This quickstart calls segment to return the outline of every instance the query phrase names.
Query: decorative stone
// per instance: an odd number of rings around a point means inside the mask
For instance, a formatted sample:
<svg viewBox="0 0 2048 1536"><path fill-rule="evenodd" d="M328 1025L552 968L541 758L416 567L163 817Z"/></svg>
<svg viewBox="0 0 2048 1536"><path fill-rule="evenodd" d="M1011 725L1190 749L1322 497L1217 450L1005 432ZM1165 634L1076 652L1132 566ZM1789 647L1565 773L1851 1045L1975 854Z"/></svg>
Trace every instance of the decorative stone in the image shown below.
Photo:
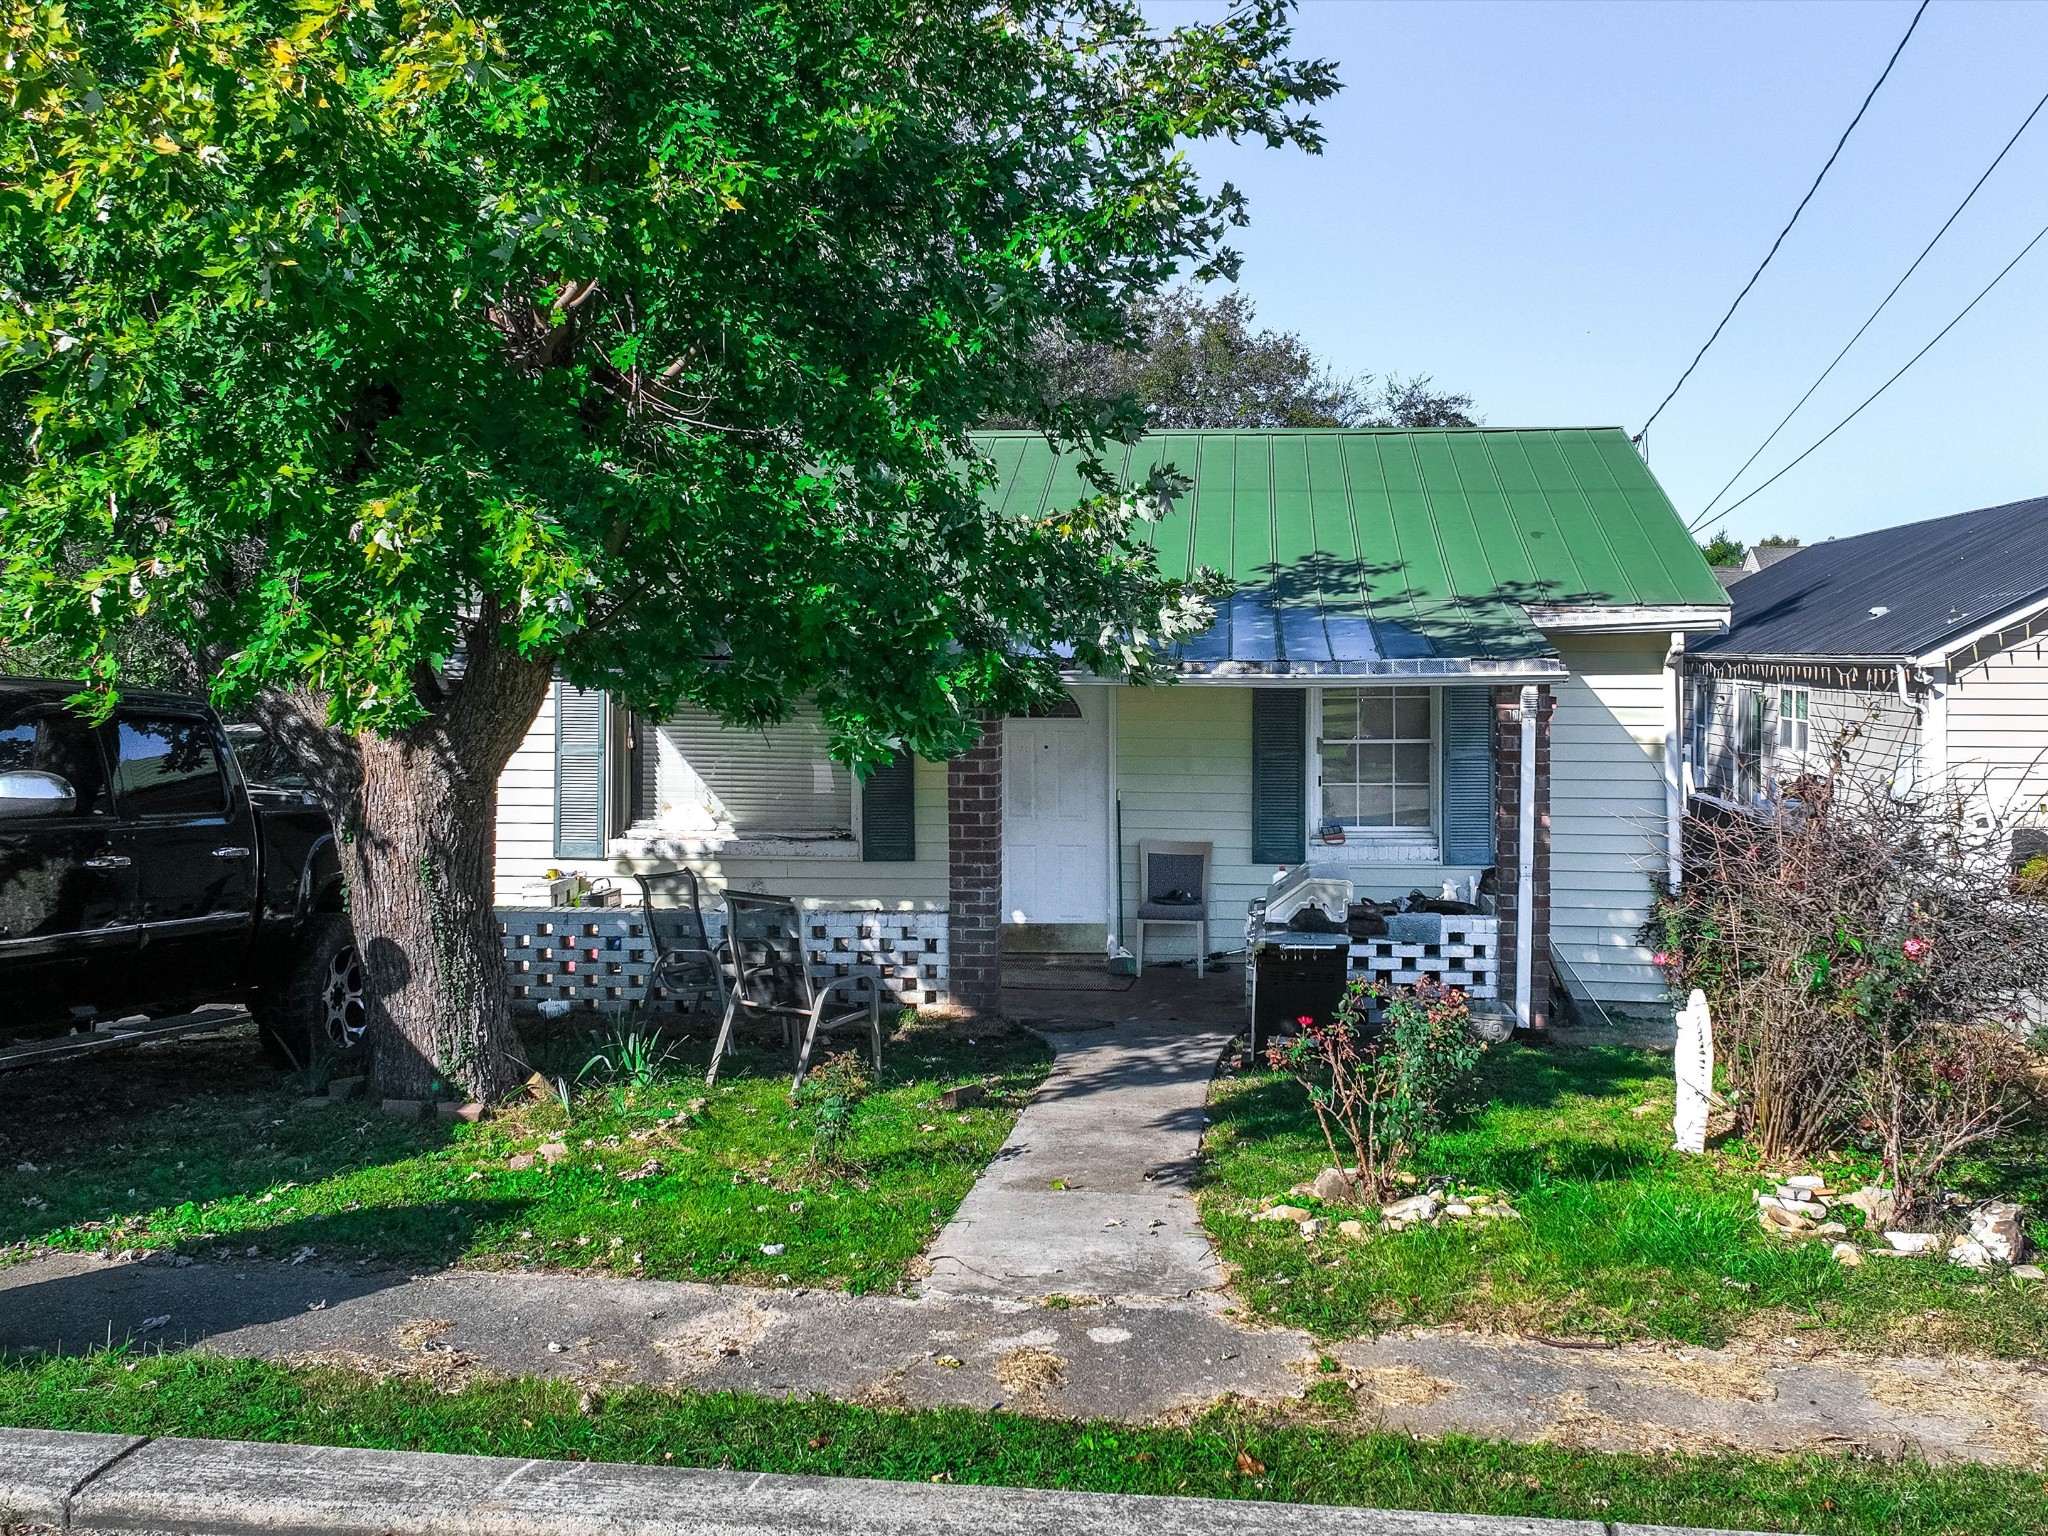
<svg viewBox="0 0 2048 1536"><path fill-rule="evenodd" d="M381 1105L383 1113L392 1118L409 1121L416 1121L421 1118L427 1107L425 1101L413 1099L400 1099L388 1098L383 1100Z"/></svg>
<svg viewBox="0 0 2048 1536"><path fill-rule="evenodd" d="M1783 1203L1772 1202L1759 1205L1759 1221L1766 1229L1785 1235L1807 1232L1812 1225L1804 1214L1788 1209Z"/></svg>
<svg viewBox="0 0 2048 1536"><path fill-rule="evenodd" d="M295 1101L294 1108L304 1110L322 1110L333 1107L336 1101L326 1097L304 1097Z"/></svg>
<svg viewBox="0 0 2048 1536"><path fill-rule="evenodd" d="M950 1112L963 1110L982 1103L987 1099L986 1086L977 1082L946 1089L937 1100L939 1109Z"/></svg>
<svg viewBox="0 0 2048 1536"><path fill-rule="evenodd" d="M1473 1207L1464 1201L1451 1201L1444 1205L1444 1214L1454 1218L1469 1218L1474 1214Z"/></svg>
<svg viewBox="0 0 2048 1536"><path fill-rule="evenodd" d="M361 1076L331 1078L327 1086L327 1096L330 1100L339 1101L352 1099L360 1096L365 1086L365 1078Z"/></svg>
<svg viewBox="0 0 2048 1536"><path fill-rule="evenodd" d="M513 1171L525 1171L534 1167L536 1162L536 1155L529 1153L513 1154L508 1160L508 1168Z"/></svg>
<svg viewBox="0 0 2048 1536"><path fill-rule="evenodd" d="M1907 1232L1887 1230L1884 1234L1886 1241L1894 1252L1905 1254L1935 1253L1940 1251L1942 1240L1939 1234Z"/></svg>
<svg viewBox="0 0 2048 1536"><path fill-rule="evenodd" d="M1352 1173L1338 1168L1325 1168L1314 1178L1309 1193L1320 1202L1329 1205L1350 1205L1358 1203L1359 1192Z"/></svg>
<svg viewBox="0 0 2048 1536"><path fill-rule="evenodd" d="M2048 1271L2037 1265L2029 1263L2012 1266L2010 1273L2014 1279L2031 1282L2040 1282L2048 1278Z"/></svg>
<svg viewBox="0 0 2048 1536"><path fill-rule="evenodd" d="M1433 1219L1439 1211L1439 1202L1432 1194L1422 1194L1404 1198L1385 1206L1380 1213L1383 1220L1393 1222L1426 1221Z"/></svg>
<svg viewBox="0 0 2048 1536"><path fill-rule="evenodd" d="M2026 1258L2027 1237L2022 1222L2022 1207L2012 1202L1988 1201L1974 1208L1970 1214L1969 1237L1981 1246L1992 1261L2010 1264Z"/></svg>
<svg viewBox="0 0 2048 1536"><path fill-rule="evenodd" d="M1355 1219L1346 1219L1336 1223L1335 1230L1339 1236L1348 1240L1359 1241L1365 1239L1366 1233L1363 1223Z"/></svg>
<svg viewBox="0 0 2048 1536"><path fill-rule="evenodd" d="M1814 1175L1796 1175L1785 1179L1784 1184L1793 1190L1811 1192L1824 1190L1828 1187L1823 1177Z"/></svg>
<svg viewBox="0 0 2048 1536"><path fill-rule="evenodd" d="M1262 1222L1289 1222L1298 1223L1311 1219L1312 1213L1306 1209L1284 1204L1277 1204L1255 1215L1252 1220Z"/></svg>
<svg viewBox="0 0 2048 1536"><path fill-rule="evenodd" d="M1992 1256L1984 1244L1974 1237L1961 1237L1951 1243L1947 1250L1947 1256L1952 1263L1968 1268L1980 1270L1991 1268Z"/></svg>
<svg viewBox="0 0 2048 1536"><path fill-rule="evenodd" d="M1829 1221L1818 1224L1814 1229L1816 1235L1821 1236L1846 1237L1848 1229L1843 1223L1836 1221Z"/></svg>
<svg viewBox="0 0 2048 1536"><path fill-rule="evenodd" d="M1313 1241L1322 1235L1331 1225L1327 1219L1319 1218L1309 1218L1299 1223L1299 1229L1304 1240Z"/></svg>
<svg viewBox="0 0 2048 1536"><path fill-rule="evenodd" d="M1840 1203L1851 1206L1863 1212L1869 1226L1882 1229L1893 1219L1895 1208L1894 1192L1875 1185L1869 1185L1843 1197Z"/></svg>
<svg viewBox="0 0 2048 1536"><path fill-rule="evenodd" d="M436 1105L436 1115L443 1122L475 1123L481 1120L486 1107L480 1102L472 1102L459 1104L444 1102Z"/></svg>
<svg viewBox="0 0 2048 1536"><path fill-rule="evenodd" d="M1863 1252L1854 1242L1838 1241L1832 1245L1830 1252L1837 1263L1846 1268L1858 1267L1866 1261Z"/></svg>
<svg viewBox="0 0 2048 1536"><path fill-rule="evenodd" d="M1676 1100L1674 1111L1674 1149L1695 1154L1703 1154L1713 1091L1714 1051L1709 1007L1703 991L1694 988L1678 1018L1678 1036L1674 1057Z"/></svg>
<svg viewBox="0 0 2048 1536"><path fill-rule="evenodd" d="M536 1150L538 1157L549 1165L569 1157L569 1150L565 1143L556 1141L540 1145Z"/></svg>

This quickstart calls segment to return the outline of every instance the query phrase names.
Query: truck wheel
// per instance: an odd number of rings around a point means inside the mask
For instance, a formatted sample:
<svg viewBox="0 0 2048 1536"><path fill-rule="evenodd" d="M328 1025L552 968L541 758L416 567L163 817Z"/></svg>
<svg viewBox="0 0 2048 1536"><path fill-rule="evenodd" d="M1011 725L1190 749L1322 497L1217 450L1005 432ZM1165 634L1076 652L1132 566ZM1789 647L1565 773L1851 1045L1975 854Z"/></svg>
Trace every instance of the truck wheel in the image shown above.
<svg viewBox="0 0 2048 1536"><path fill-rule="evenodd" d="M346 915L329 913L312 917L279 986L259 1003L257 1018L265 1049L279 1064L305 1066L317 1058L343 1056L359 1047L368 1023L363 965Z"/></svg>

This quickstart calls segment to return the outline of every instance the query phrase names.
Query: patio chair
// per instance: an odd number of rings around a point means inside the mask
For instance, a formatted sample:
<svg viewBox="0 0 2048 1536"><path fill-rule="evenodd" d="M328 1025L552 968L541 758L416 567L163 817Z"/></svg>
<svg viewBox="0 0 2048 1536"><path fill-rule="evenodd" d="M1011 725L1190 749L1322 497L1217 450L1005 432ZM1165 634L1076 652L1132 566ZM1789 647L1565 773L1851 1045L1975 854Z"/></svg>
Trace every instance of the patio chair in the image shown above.
<svg viewBox="0 0 2048 1536"><path fill-rule="evenodd" d="M733 1026L741 1014L779 1021L787 1048L800 1021L803 1031L790 1092L793 1097L807 1072L816 1036L859 1028L869 1035L875 1071L881 1071L881 992L879 978L869 978L866 999L850 996L861 984L860 976L821 981L813 979L804 943L802 917L793 899L727 891L727 948L733 969L733 983L705 1082L714 1085L723 1055L729 1054Z"/></svg>
<svg viewBox="0 0 2048 1536"><path fill-rule="evenodd" d="M711 942L703 917L699 879L688 867L653 874L634 874L640 889L643 918L656 951L650 981L678 1000L686 998L692 1013L709 996L722 1008L728 996L720 949Z"/></svg>
<svg viewBox="0 0 2048 1536"><path fill-rule="evenodd" d="M1139 843L1140 893L1136 917L1136 971L1142 975L1147 926L1163 923L1193 925L1197 932L1196 975L1203 976L1209 944L1208 892L1213 845L1208 842L1146 841Z"/></svg>

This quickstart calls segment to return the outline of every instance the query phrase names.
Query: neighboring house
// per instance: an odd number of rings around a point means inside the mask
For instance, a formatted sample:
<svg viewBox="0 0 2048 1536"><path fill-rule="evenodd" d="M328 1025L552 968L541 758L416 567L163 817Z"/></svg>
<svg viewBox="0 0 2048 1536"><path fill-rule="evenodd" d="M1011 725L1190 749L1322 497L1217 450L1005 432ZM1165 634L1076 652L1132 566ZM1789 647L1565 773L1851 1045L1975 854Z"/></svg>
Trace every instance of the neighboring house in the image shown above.
<svg viewBox="0 0 2048 1536"><path fill-rule="evenodd" d="M1729 630L1691 645L1686 658L1688 790L1704 799L1742 807L1768 800L1840 745L1852 766L1888 779L1897 793L1944 781L1984 795L1984 812L2039 820L2048 774L2048 497L1926 521L1806 547L1735 586Z"/></svg>
<svg viewBox="0 0 2048 1536"><path fill-rule="evenodd" d="M709 881L796 895L819 913L888 912L945 922L949 974L935 991L987 1006L1004 949L1110 952L1132 941L1142 839L1212 843L1212 945L1235 949L1246 910L1284 866L1325 865L1376 898L1484 882L1501 909L1502 996L1525 996L1532 1016L1547 1010L1553 947L1570 990L1608 1005L1660 1006L1665 991L1637 935L1680 814L1677 655L1687 636L1721 628L1727 601L1668 501L1621 429L1522 430L1184 431L1151 435L1115 465L1137 484L1156 462L1176 465L1191 487L1147 534L1169 575L1212 566L1235 581L1212 629L1180 652L1178 685L1136 689L1074 674L1065 710L991 723L980 747L949 764L905 760L859 783L829 759L815 718L763 731L728 730L696 710L655 725L622 715L600 694L558 686L501 781L497 877L501 904L542 903L546 870L593 874L689 862ZM994 433L982 440L998 467L993 502L1012 515L1038 515L1087 494L1074 469L1032 434ZM1154 931L1148 951L1190 954L1192 929ZM1522 741L1533 746L1524 800Z"/></svg>
<svg viewBox="0 0 2048 1536"><path fill-rule="evenodd" d="M1729 565L1715 565L1711 567L1716 580L1725 591L1748 577L1770 567L1798 552L1799 545L1767 545L1749 548L1740 563Z"/></svg>

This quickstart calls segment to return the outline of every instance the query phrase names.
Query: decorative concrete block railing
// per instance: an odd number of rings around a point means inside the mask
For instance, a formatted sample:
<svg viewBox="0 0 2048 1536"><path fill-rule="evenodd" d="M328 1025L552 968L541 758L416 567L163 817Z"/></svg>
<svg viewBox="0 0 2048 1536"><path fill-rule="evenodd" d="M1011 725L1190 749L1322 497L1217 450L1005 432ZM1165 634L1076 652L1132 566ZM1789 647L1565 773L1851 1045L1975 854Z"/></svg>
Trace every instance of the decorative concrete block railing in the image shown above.
<svg viewBox="0 0 2048 1536"><path fill-rule="evenodd" d="M1490 916L1452 916L1418 913L1389 916L1387 936L1353 940L1349 948L1349 969L1354 979L1375 979L1398 985L1412 984L1426 976L1444 986L1458 986L1474 999L1496 999L1499 995L1499 918Z"/></svg>
<svg viewBox="0 0 2048 1536"><path fill-rule="evenodd" d="M499 908L497 913L515 1005L535 1006L560 999L579 1011L645 1008L671 1012L677 1003L651 981L657 949L638 908L577 907L573 908ZM856 978L859 992L880 985L888 1002L911 1006L937 1004L947 996L947 918L944 912L804 910L806 946L814 978ZM704 915L714 943L724 938L724 912L712 910Z"/></svg>

